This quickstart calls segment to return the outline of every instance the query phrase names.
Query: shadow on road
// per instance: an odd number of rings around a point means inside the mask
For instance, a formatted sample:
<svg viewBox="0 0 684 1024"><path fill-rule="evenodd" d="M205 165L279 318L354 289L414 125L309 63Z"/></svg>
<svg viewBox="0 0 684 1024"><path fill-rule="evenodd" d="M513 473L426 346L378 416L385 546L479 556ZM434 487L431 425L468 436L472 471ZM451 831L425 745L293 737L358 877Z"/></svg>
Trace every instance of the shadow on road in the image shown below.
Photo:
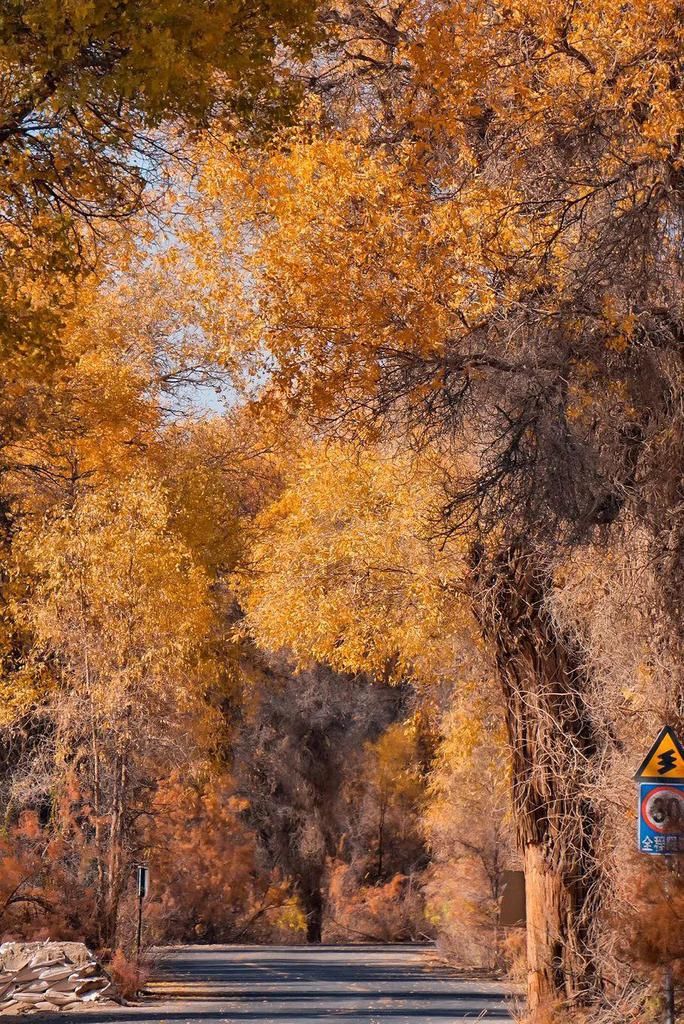
<svg viewBox="0 0 684 1024"><path fill-rule="evenodd" d="M89 1011L60 1014L2 1017L8 1021L30 1021L36 1024L48 1024L76 1020L93 1024L144 1024L164 1024L172 1022L221 1022L251 1022L257 1024L274 1021L286 1021L290 1024L297 1021L320 1020L324 1017L333 1022L356 1024L361 1019L358 1010L325 1011L321 1009L297 1010L295 1014L288 1010L279 1011L269 1009L265 1017L263 1008L255 1007L249 1010L203 1009L188 1009L184 1011L152 1010L137 1007L134 1012L116 1011L106 1013ZM428 1012L430 1020L459 1021L510 1021L511 1017L505 1010L493 1009L482 1015L482 1011L429 1008L394 1008L374 1009L363 1012L363 1019L372 1022L424 1021Z"/></svg>
<svg viewBox="0 0 684 1024"><path fill-rule="evenodd" d="M402 946L325 946L319 947L187 946L159 951L159 962L145 1002L133 1007L90 1009L62 1015L53 1013L32 1016L36 1024L55 1024L68 1018L86 1024L308 1024L460 1024L467 1021L498 1022L511 1021L505 985L484 977L448 969L434 962L432 947Z"/></svg>

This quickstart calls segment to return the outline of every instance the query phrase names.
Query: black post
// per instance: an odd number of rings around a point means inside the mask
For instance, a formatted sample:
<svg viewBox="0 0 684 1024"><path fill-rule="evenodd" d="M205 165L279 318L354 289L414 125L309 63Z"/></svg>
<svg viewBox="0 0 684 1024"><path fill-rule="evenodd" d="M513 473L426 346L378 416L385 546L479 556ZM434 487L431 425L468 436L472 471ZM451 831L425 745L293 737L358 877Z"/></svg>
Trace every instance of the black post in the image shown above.
<svg viewBox="0 0 684 1024"><path fill-rule="evenodd" d="M138 909L137 926L136 949L136 960L139 961L142 941L142 926L143 902L144 896L140 891L138 894Z"/></svg>
<svg viewBox="0 0 684 1024"><path fill-rule="evenodd" d="M664 999L665 1007L664 1024L676 1024L675 1017L675 994L674 989L672 965L668 964L665 968L664 981Z"/></svg>
<svg viewBox="0 0 684 1024"><path fill-rule="evenodd" d="M671 959L665 966L663 991L664 999L664 1024L676 1024L675 1009L675 991ZM666 897L669 903L678 878L678 862L675 856L670 855L665 857L666 868L664 888Z"/></svg>
<svg viewBox="0 0 684 1024"><path fill-rule="evenodd" d="M137 883L138 908L136 942L136 958L139 962L142 943L142 924L143 902L148 892L149 880L149 870L147 866L143 864L138 864L136 869Z"/></svg>

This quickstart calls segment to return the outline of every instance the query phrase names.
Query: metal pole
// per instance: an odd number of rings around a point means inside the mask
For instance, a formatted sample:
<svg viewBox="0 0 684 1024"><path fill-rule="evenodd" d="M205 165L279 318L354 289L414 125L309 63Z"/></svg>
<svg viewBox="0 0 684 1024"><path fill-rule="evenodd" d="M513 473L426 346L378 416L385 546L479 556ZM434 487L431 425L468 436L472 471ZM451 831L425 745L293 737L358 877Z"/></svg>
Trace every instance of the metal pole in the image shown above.
<svg viewBox="0 0 684 1024"><path fill-rule="evenodd" d="M675 1013L675 992L672 965L671 961L665 965L664 972L664 1024L676 1024ZM665 894L669 903L677 880L678 868L677 859L673 856L666 856Z"/></svg>
<svg viewBox="0 0 684 1024"><path fill-rule="evenodd" d="M137 926L136 949L136 958L139 962L140 957L142 940L142 929L143 897L142 893L138 893L138 911Z"/></svg>
<svg viewBox="0 0 684 1024"><path fill-rule="evenodd" d="M665 1005L664 1024L676 1024L675 1019L675 994L674 989L672 965L668 964L665 968L664 979L664 999Z"/></svg>

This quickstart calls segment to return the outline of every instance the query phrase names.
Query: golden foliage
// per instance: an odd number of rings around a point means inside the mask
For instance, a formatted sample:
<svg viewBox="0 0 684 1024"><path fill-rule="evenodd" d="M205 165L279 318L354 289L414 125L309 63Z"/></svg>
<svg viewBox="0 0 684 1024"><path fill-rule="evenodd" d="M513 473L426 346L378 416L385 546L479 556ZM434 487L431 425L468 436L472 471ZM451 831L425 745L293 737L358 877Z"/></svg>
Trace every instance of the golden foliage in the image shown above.
<svg viewBox="0 0 684 1024"><path fill-rule="evenodd" d="M439 476L427 461L415 467L407 457L369 450L357 454L338 446L311 448L292 469L284 494L256 518L248 565L235 572L235 586L248 615L248 624L259 643L272 651L288 646L303 664L315 658L343 671L366 671L394 681L409 676L424 680L449 672L471 624L460 599L458 553L442 550L440 542L430 537L429 511L433 507Z"/></svg>
<svg viewBox="0 0 684 1024"><path fill-rule="evenodd" d="M423 4L417 0L394 11L392 55L384 58L383 32L358 43L358 76L374 61L378 62L377 111L371 99L336 112L333 98L309 102L305 127L285 130L263 153L244 153L230 140L203 148L204 223L189 243L202 261L211 307L205 323L219 350L266 368L289 401L317 412L345 409L366 416L390 401L436 410L447 377L468 393L486 373L515 374L519 361L543 370L545 353L566 346L573 399L568 417L590 425L598 403L610 400L613 418L633 417L626 359L651 318L646 306L681 302L676 279L682 233L673 205L683 170L681 140L684 118L679 63L683 29L675 0L560 4L466 2ZM388 9L382 5L362 24L387 26ZM349 77L358 34L350 30L355 47L340 45ZM637 301L646 268L655 290ZM337 21L357 24L344 3Z"/></svg>

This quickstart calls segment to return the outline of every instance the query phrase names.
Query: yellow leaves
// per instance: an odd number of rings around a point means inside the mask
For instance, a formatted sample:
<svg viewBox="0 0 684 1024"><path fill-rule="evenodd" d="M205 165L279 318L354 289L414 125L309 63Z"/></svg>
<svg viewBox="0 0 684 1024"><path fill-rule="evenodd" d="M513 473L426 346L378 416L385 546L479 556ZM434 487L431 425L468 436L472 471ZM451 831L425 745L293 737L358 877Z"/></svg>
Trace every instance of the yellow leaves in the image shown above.
<svg viewBox="0 0 684 1024"><path fill-rule="evenodd" d="M606 339L605 343L605 347L610 350L619 353L626 351L629 343L628 338L622 334L618 334Z"/></svg>
<svg viewBox="0 0 684 1024"><path fill-rule="evenodd" d="M108 250L124 222L153 205L152 188L146 192L146 183L167 176L157 172L167 152L178 153L188 128L203 122L209 109L236 123L251 109L253 128L285 116L299 90L289 88L284 53L303 53L314 34L314 0L251 3L247 18L236 4L150 0L112 4L104 0L77 0L67 3L26 0L5 4L0 21L0 74L3 84L1 126L2 176L0 183L0 358L36 351L43 353L46 374L57 346L60 315L69 309L72 288ZM152 136L163 121L164 145ZM19 369L25 377L36 370L24 362Z"/></svg>
<svg viewBox="0 0 684 1024"><path fill-rule="evenodd" d="M43 702L51 689L51 681L38 671L33 672L28 668L20 673L13 672L5 676L6 666L2 661L0 668L0 728L11 725L24 716L35 706Z"/></svg>
<svg viewBox="0 0 684 1024"><path fill-rule="evenodd" d="M369 671L380 677L396 679L409 674L419 678L432 678L450 670L458 646L469 633L469 620L451 585L460 572L458 551L441 549L439 542L431 539L428 515L438 497L438 474L426 464L415 468L406 457L370 450L357 454L336 446L310 450L292 470L289 488L256 521L249 563L236 574L235 584L256 639L267 648L289 647L301 662L318 659L344 671Z"/></svg>
<svg viewBox="0 0 684 1024"><path fill-rule="evenodd" d="M16 608L17 619L32 631L44 652L57 651L71 670L72 685L96 691L99 705L113 713L125 706L126 694L142 702L156 690L183 703L194 699L188 683L211 621L207 577L194 565L190 552L172 534L162 489L135 475L124 484L110 484L80 496L72 507L26 527L15 544L20 571L34 582Z"/></svg>
<svg viewBox="0 0 684 1024"><path fill-rule="evenodd" d="M394 161L385 155L367 153L358 141L334 137L304 139L296 131L283 137L280 148L261 158L242 155L238 163L224 149L206 160L207 223L219 222L219 237L210 243L211 259L206 259L207 226L188 239L196 259L201 260L207 288L225 315L221 323L215 314L205 327L223 349L262 351L266 371L320 411L336 388L353 393L373 389L378 379L382 350L419 351L427 357L442 353L446 337L464 332L463 316L484 316L493 300L491 282L481 249L472 243L485 210L499 216L504 202L501 190L474 181L456 208L415 186L411 152L399 150ZM511 226L510 244L521 245Z"/></svg>
<svg viewBox="0 0 684 1024"><path fill-rule="evenodd" d="M424 797L425 782L421 771L416 732L409 722L392 724L375 743L368 744L368 750L372 757L369 767L370 776L369 781L378 788L382 799L393 799L402 801L415 808Z"/></svg>
<svg viewBox="0 0 684 1024"><path fill-rule="evenodd" d="M146 115L153 120L181 111L202 112L213 99L230 97L230 88L241 75L243 90L254 79L265 89L274 72L268 66L277 42L300 46L311 34L314 5L306 0L277 4L254 3L246 20L234 4L211 5L192 2L181 7L173 0L145 0L116 9L102 0L63 4L31 0L6 13L0 34L0 56L34 78L36 88L45 74L53 76L60 99L87 99L89 78L97 78L101 108L105 108L113 93L142 106ZM98 39L98 61L87 50L93 39ZM76 63L80 76L75 71L70 62Z"/></svg>
<svg viewBox="0 0 684 1024"><path fill-rule="evenodd" d="M608 293L604 298L602 311L606 326L606 337L604 343L606 349L619 353L626 351L637 325L637 318L625 300Z"/></svg>
<svg viewBox="0 0 684 1024"><path fill-rule="evenodd" d="M473 3L410 4L403 13L398 53L409 86L392 99L392 120L408 129L398 144L382 148L373 142L377 125L361 110L341 132L326 125L316 102L303 129L284 131L262 155L246 154L231 143L203 153L207 222L190 245L195 253L209 252L202 265L212 306L224 310L206 323L222 352L262 357L262 369L291 401L318 414L340 401L361 406L381 385L388 357L400 360L405 353L436 364L448 345L470 344L471 331L529 307L531 294L535 313L566 316L584 260L611 218L628 217L651 196L661 173L657 163L673 152L682 122L681 96L669 84L669 58L662 22L647 3L603 3L599 10L584 4L548 9L525 0L512 5ZM606 336L606 348L620 353L626 347L635 324L625 317ZM421 381L423 399L438 382ZM632 182L624 169L643 163ZM668 3L664 18L676 21L674 8ZM583 322L571 326L578 335L588 333Z"/></svg>
<svg viewBox="0 0 684 1024"><path fill-rule="evenodd" d="M306 934L307 926L307 918L300 901L295 894L290 894L286 902L277 907L273 916L279 927L288 931L300 934Z"/></svg>

